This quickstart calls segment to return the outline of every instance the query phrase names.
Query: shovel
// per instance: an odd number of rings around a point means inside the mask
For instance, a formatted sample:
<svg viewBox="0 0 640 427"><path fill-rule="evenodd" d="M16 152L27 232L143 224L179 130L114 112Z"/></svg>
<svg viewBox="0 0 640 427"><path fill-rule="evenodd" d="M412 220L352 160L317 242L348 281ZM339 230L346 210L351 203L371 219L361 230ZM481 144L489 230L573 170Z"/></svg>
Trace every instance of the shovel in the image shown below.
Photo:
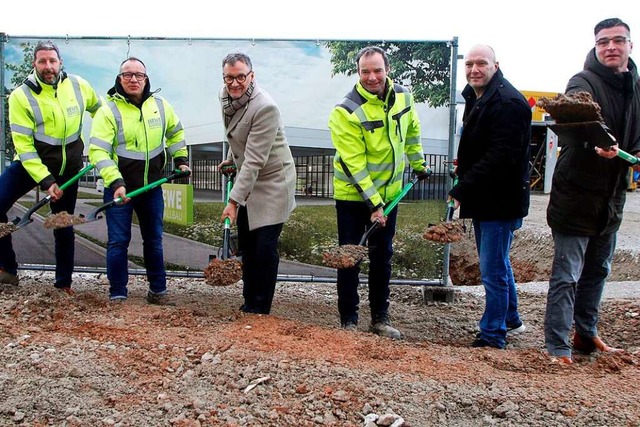
<svg viewBox="0 0 640 427"><path fill-rule="evenodd" d="M368 228L357 245L343 245L335 250L323 253L323 263L328 266L334 268L351 268L356 266L365 259L368 250L367 241L371 235L380 225L379 221L374 221L372 225ZM409 191L410 191L420 179L416 174L403 188L400 194L384 208L384 215L387 216L393 210Z"/></svg>
<svg viewBox="0 0 640 427"><path fill-rule="evenodd" d="M204 271L205 282L210 285L215 286L226 286L231 285L239 281L242 277L242 264L239 259L232 257L233 253L231 246L231 220L227 217L224 221L223 241L219 258L213 256L210 262ZM225 206L229 201L229 197L233 184L233 180L236 173L236 166L229 166L222 169L222 173L228 177L225 201Z"/></svg>
<svg viewBox="0 0 640 427"><path fill-rule="evenodd" d="M56 221L52 221L56 224L47 228L65 228L74 225L80 225L88 222L92 222L102 218L101 212L123 202L123 197L119 197L98 207L85 216L81 214L77 217L67 214L68 218L61 217ZM131 198L155 188L167 182L186 177L190 175L191 171L175 171L171 175L167 176L138 189L126 194L126 197Z"/></svg>
<svg viewBox="0 0 640 427"><path fill-rule="evenodd" d="M11 223L16 227L13 227L11 232L16 231L34 221L31 217L34 213L47 204L51 199L51 195L47 195L38 202L30 209L28 210L22 218L16 217ZM95 167L93 166L95 165L89 164L81 170L74 176L59 187L63 191L76 182L84 175Z"/></svg>
<svg viewBox="0 0 640 427"><path fill-rule="evenodd" d="M220 258L224 260L231 258L231 220L227 217L224 222L223 241L222 248L222 252ZM228 204L229 200L229 196L233 186L234 179L236 172L236 166L228 166L221 171L227 176L227 187L226 191L225 204Z"/></svg>
<svg viewBox="0 0 640 427"><path fill-rule="evenodd" d="M609 132L609 128L601 122L592 121L590 122L567 123L555 124L549 124L548 127L555 133L563 139L563 143L569 145L583 145L586 143L595 147L606 148L616 144L617 142L614 136ZM618 148L617 156L635 166L640 160L636 157Z"/></svg>
<svg viewBox="0 0 640 427"><path fill-rule="evenodd" d="M462 239L465 228L458 223L453 221L453 218L455 210L455 203L452 198L447 205L447 209L445 221L438 224L430 224L422 237L426 240L445 243L449 243L456 242ZM453 188L458 184L458 177L454 175Z"/></svg>

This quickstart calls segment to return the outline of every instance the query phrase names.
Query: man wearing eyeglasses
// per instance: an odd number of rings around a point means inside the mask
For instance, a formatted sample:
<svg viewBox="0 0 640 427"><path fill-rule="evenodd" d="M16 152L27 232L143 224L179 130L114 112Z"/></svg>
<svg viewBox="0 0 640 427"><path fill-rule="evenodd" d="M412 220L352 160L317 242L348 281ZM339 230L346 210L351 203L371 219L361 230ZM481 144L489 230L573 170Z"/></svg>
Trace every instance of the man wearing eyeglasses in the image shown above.
<svg viewBox="0 0 640 427"><path fill-rule="evenodd" d="M73 214L76 204L78 184L74 183L63 191L59 187L83 169L83 155L84 145L81 136L85 110L93 116L100 106L100 100L88 82L79 76L65 73L58 47L49 40L36 43L33 53L33 71L22 84L11 93L8 102L11 133L16 153L14 160L0 177L0 222L7 222L7 212L17 200L37 185L51 197L51 210L54 214L64 211ZM54 287L71 295L72 274L74 267L74 232L72 227L54 230L56 267ZM12 246L11 234L0 238L0 283L18 285L16 256Z"/></svg>
<svg viewBox="0 0 640 427"><path fill-rule="evenodd" d="M183 171L190 170L183 126L172 106L164 99L152 92L145 65L140 59L131 57L122 62L114 85L108 92L107 102L98 111L93 121L90 141L89 158L99 171L105 183L104 198L105 203L121 197L124 202L105 210L108 233L107 256L107 275L109 282L109 297L112 302L124 302L128 296L128 247L131 237L132 216L134 211L138 219L144 248L143 253L149 288L146 299L149 304L162 305L176 305L167 292L162 242L164 202L160 185L133 198L128 198L127 193L162 179L167 158L166 149L173 159L174 168Z"/></svg>
<svg viewBox="0 0 640 427"><path fill-rule="evenodd" d="M601 108L605 123L618 143L607 149L570 145L562 147L554 172L547 217L554 238L555 250L548 292L545 320L545 339L547 350L554 360L564 364L573 364L572 350L587 354L597 350L604 352L620 351L608 345L599 337L597 327L600 301L605 281L610 272L616 244L616 235L621 223L628 182L628 163L617 157L618 148L636 155L640 152L640 83L636 64L629 58L633 48L629 26L618 18L602 20L594 27L595 47L588 53L583 70L572 77L567 86L566 93L588 91ZM575 328L572 343L569 336L573 321Z"/></svg>
<svg viewBox="0 0 640 427"><path fill-rule="evenodd" d="M284 127L277 105L268 93L257 85L250 57L243 53L231 53L222 60L222 76L224 84L219 93L226 133L230 148L228 158L238 167L232 191L229 195L229 202L222 212L222 220L229 219L237 224L239 244L238 250L242 252L243 284L244 303L240 308L243 312L269 314L275 290L279 263L278 242L284 224L295 207L296 174L294 161L284 131Z"/></svg>

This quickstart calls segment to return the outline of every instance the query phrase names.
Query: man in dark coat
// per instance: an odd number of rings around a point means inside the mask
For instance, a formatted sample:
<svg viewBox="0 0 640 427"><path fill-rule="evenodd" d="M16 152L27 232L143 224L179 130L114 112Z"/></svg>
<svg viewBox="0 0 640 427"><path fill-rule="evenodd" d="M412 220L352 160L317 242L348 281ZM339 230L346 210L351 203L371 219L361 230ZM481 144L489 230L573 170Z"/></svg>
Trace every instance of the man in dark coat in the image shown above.
<svg viewBox="0 0 640 427"><path fill-rule="evenodd" d="M515 229L520 228L529 208L529 170L531 119L531 110L523 95L504 78L492 48L485 45L479 45L472 48L465 59L465 71L468 83L462 93L466 101L461 139L458 150L457 183L449 194L460 211L460 218L472 218L480 264L481 279L486 291L485 311L479 324L480 332L471 346L505 348L506 337L524 332L525 326L519 317L517 294L509 254Z"/></svg>
<svg viewBox="0 0 640 427"><path fill-rule="evenodd" d="M628 163L617 157L618 148L633 154L640 152L640 85L636 66L629 56L632 50L629 26L618 18L604 20L595 26L595 48L588 53L583 70L571 78L565 93L588 91L601 108L605 123L618 142L609 149L593 148L587 144L562 146L554 172L547 219L553 233L555 252L549 286L545 319L545 341L548 352L554 359L566 364L572 363L572 347L568 339L573 320L575 324L573 350L589 353L597 349L608 352L618 350L605 344L598 336L597 325L600 301L606 278L610 272L616 241L616 234L621 222L628 184Z"/></svg>

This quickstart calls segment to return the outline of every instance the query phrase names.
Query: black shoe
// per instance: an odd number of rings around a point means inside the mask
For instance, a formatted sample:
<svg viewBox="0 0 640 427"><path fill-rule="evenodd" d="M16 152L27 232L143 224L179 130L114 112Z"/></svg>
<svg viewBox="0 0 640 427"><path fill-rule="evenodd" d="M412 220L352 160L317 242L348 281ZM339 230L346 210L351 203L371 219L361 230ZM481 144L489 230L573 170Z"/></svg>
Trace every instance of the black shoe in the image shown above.
<svg viewBox="0 0 640 427"><path fill-rule="evenodd" d="M478 337L472 342L471 347L475 348L490 347L500 349L504 349L505 347L490 342Z"/></svg>
<svg viewBox="0 0 640 427"><path fill-rule="evenodd" d="M2 268L0 268L0 283L13 285L17 286L19 282L19 277L16 275L12 274L8 272Z"/></svg>

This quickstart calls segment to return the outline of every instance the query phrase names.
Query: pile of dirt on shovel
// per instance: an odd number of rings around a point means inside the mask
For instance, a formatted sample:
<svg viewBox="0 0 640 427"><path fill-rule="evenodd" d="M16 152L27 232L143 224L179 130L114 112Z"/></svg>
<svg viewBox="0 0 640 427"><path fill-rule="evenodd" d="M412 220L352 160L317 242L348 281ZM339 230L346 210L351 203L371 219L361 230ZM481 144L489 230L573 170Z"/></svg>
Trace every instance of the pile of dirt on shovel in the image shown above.
<svg viewBox="0 0 640 427"><path fill-rule="evenodd" d="M212 286L229 286L239 281L242 277L242 264L240 260L233 258L224 260L215 257L204 270L205 282Z"/></svg>
<svg viewBox="0 0 640 427"><path fill-rule="evenodd" d="M368 248L365 246L348 244L350 245L342 245L324 253L322 262L329 267L338 269L349 268L356 266L360 262L365 259L368 253Z"/></svg>
<svg viewBox="0 0 640 427"><path fill-rule="evenodd" d="M86 219L68 213L64 211L59 213L50 215L44 220L43 226L48 229L57 229L85 223Z"/></svg>
<svg viewBox="0 0 640 427"><path fill-rule="evenodd" d="M604 122L601 112L601 108L593 99L590 93L582 91L566 95L560 94L554 98L548 98L544 97L540 98L536 105L542 108L552 116L556 123L577 123L593 121Z"/></svg>
<svg viewBox="0 0 640 427"><path fill-rule="evenodd" d="M430 225L422 236L426 240L444 243L450 243L460 241L463 237L465 230L463 225L456 221L452 221L448 222L444 222L434 225Z"/></svg>
<svg viewBox="0 0 640 427"><path fill-rule="evenodd" d="M0 223L0 238L2 238L8 235L17 230L17 226L14 223L11 222L7 223Z"/></svg>

